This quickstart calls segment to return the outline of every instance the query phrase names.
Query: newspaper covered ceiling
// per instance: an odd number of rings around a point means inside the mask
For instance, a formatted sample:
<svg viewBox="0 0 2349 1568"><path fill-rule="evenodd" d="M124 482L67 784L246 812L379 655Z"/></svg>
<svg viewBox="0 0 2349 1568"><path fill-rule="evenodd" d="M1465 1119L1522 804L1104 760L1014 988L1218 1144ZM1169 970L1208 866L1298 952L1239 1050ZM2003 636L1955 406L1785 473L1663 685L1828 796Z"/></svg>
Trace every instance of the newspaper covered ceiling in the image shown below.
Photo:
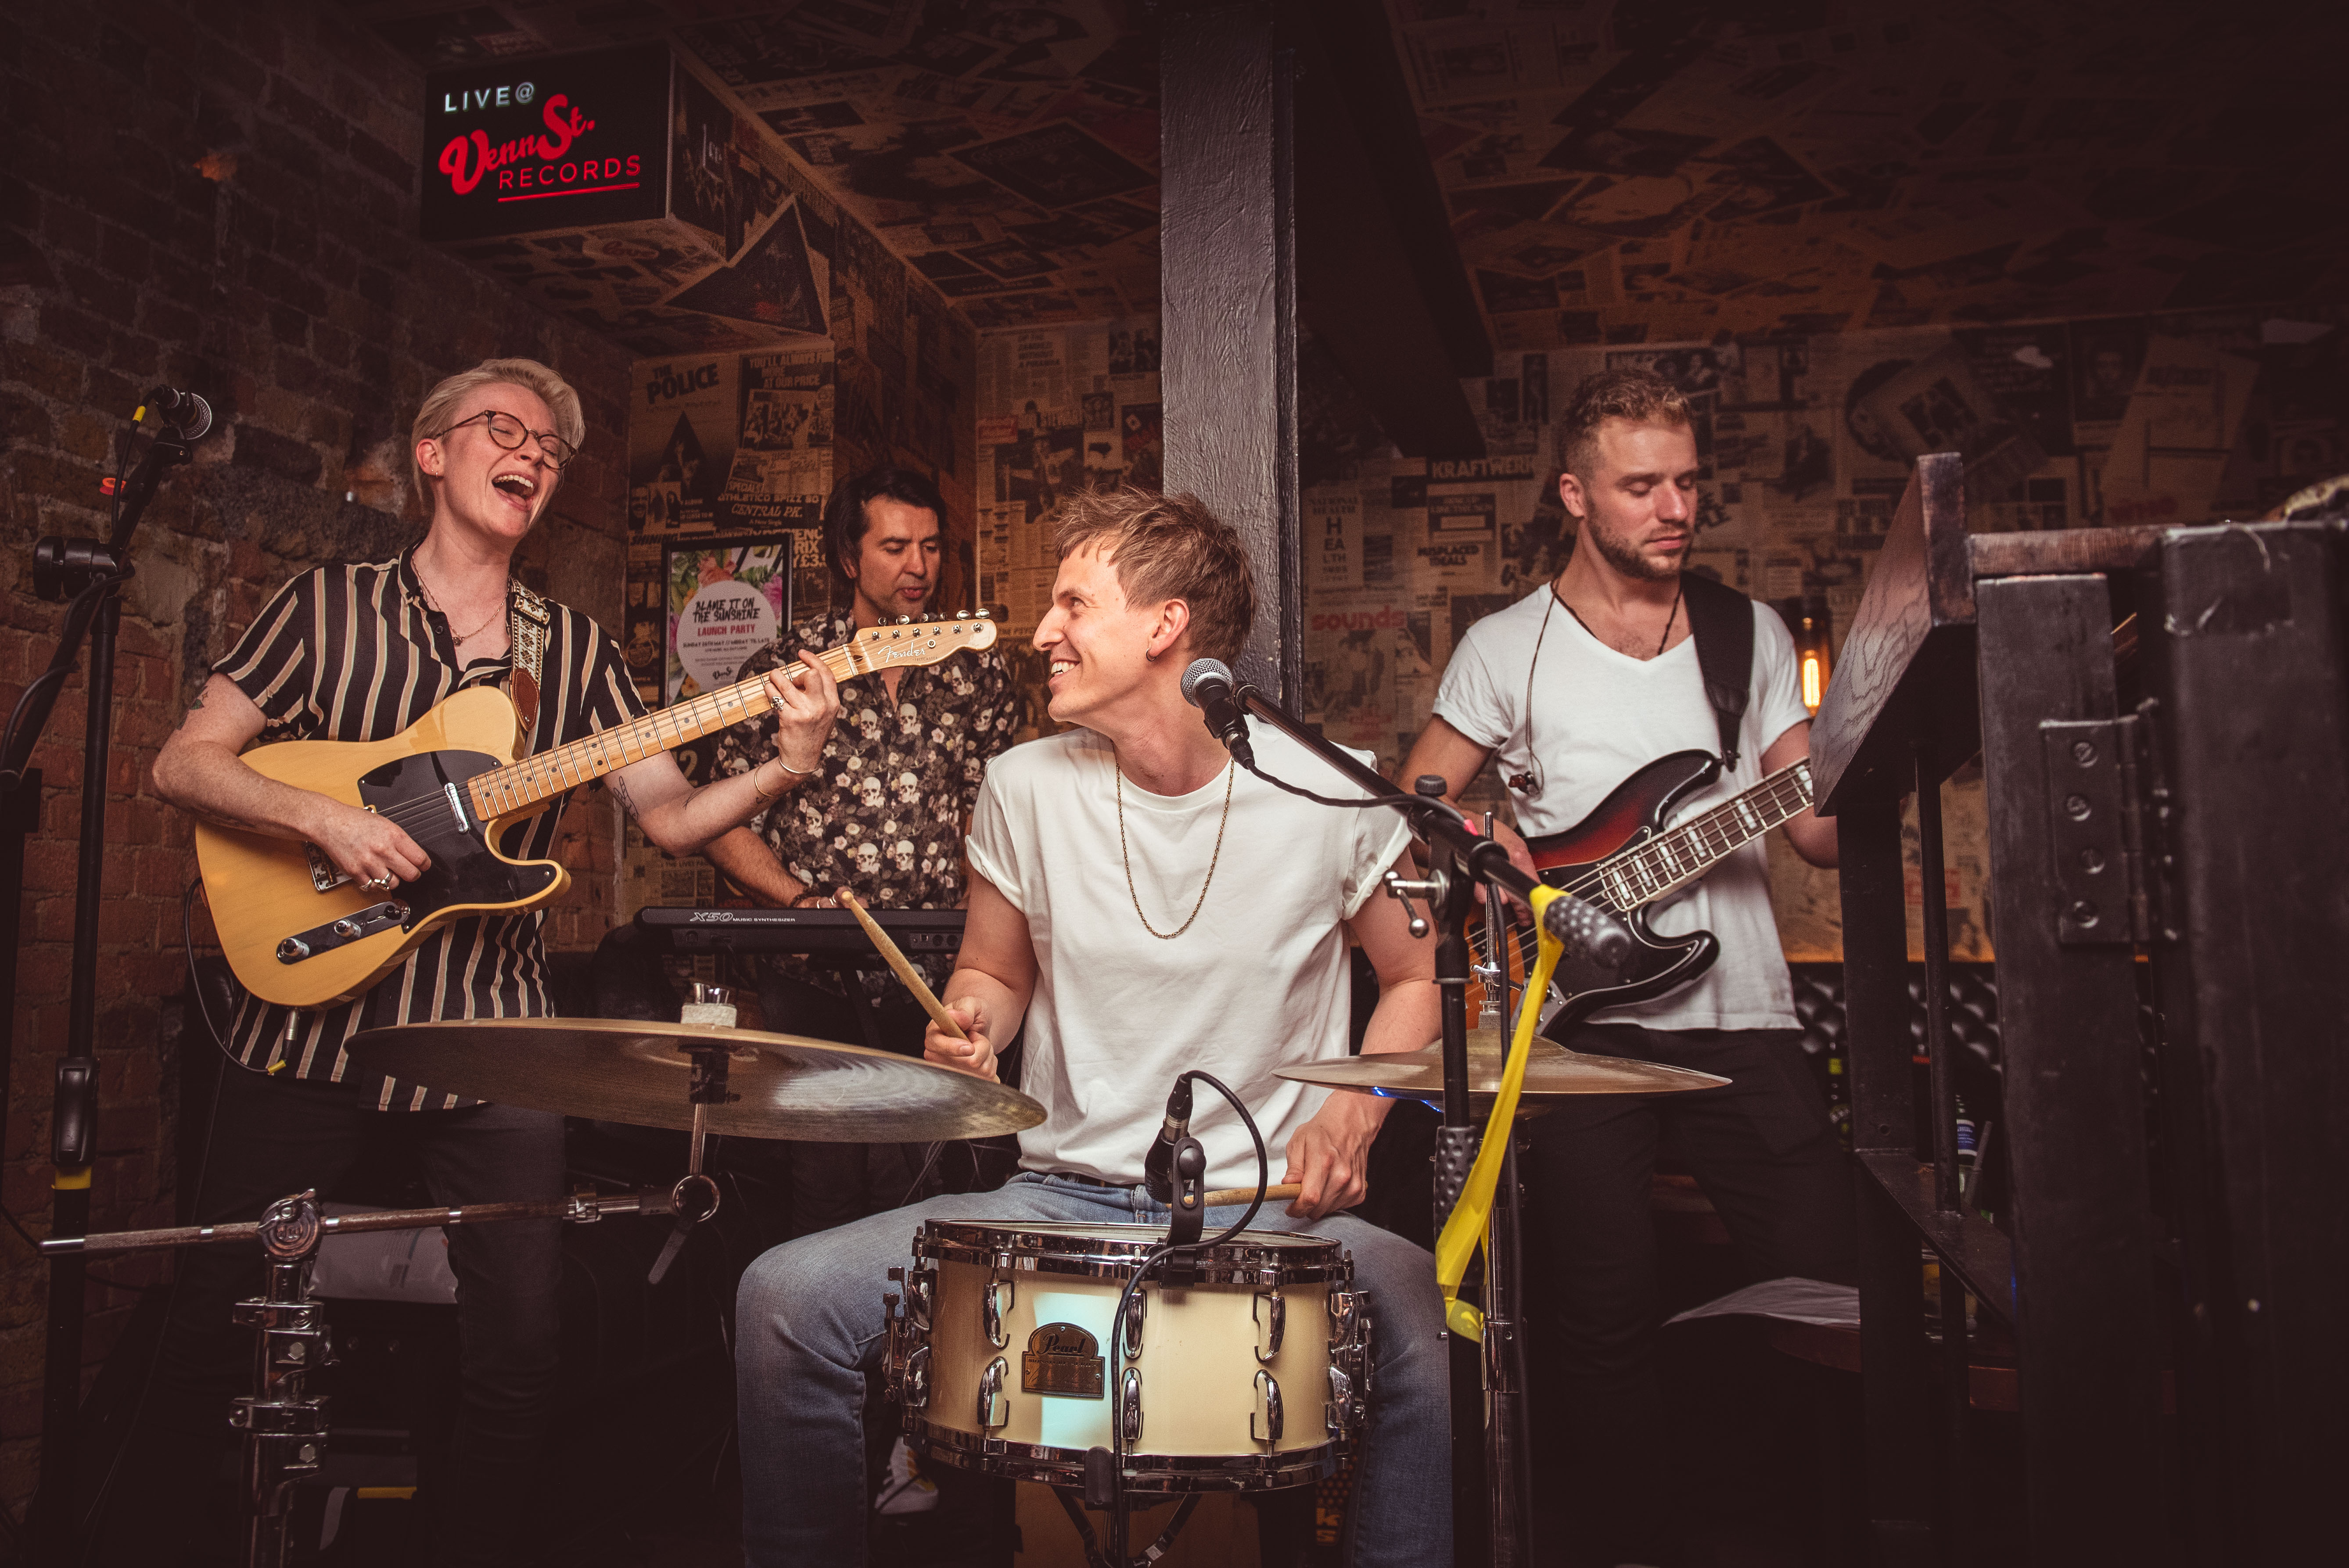
<svg viewBox="0 0 2349 1568"><path fill-rule="evenodd" d="M1156 51L1140 7L1123 0L812 0L756 5L695 0L456 5L404 0L361 0L357 7L378 33L427 68L633 42L670 41L806 175L979 329L1155 313L1158 299Z"/></svg>
<svg viewBox="0 0 2349 1568"><path fill-rule="evenodd" d="M2174 0L2069 0L2058 6L1797 0L1752 6L1563 0L1388 0L1398 46L1463 258L1499 349L1529 349L2185 310L2339 294L2343 222L2293 172L2336 167L2349 122L2326 107L2334 47L2310 48L2309 13Z"/></svg>
<svg viewBox="0 0 2349 1568"><path fill-rule="evenodd" d="M2304 185L2306 171L2339 167L2349 120L2331 108L2339 46L2317 46L2292 7L2216 9L2201 0L2068 0L2062 5L1798 0L1738 6L1677 0L1358 0L1384 5L1464 263L1498 348L1527 349L2221 307L2339 293L2344 220ZM426 0L364 0L356 7L381 35L427 67L666 37L696 61L823 188L979 328L1152 314L1156 306L1157 98L1150 5L1135 0L650 0L457 5Z"/></svg>

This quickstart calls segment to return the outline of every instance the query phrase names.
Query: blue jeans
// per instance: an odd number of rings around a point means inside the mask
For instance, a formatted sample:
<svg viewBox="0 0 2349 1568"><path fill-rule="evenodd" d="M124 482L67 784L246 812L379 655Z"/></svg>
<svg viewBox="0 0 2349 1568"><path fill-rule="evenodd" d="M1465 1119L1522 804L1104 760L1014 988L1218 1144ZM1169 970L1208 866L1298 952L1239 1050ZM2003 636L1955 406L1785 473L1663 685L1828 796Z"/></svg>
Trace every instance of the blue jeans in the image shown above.
<svg viewBox="0 0 2349 1568"><path fill-rule="evenodd" d="M909 1264L911 1234L925 1218L1165 1225L1168 1211L1141 1190L1100 1188L1023 1171L998 1192L944 1195L786 1243L760 1256L743 1274L739 1292L737 1377L745 1506L744 1551L751 1568L850 1568L865 1561L866 1503L861 1421L865 1377L877 1371L885 1349L881 1296L895 1290L885 1270ZM1303 1231L1340 1243L1352 1253L1356 1286L1370 1291L1376 1366L1364 1451L1348 1509L1349 1562L1360 1568L1433 1567L1452 1563L1447 1351L1433 1255L1410 1243L1343 1212L1299 1227L1268 1203L1258 1228ZM1242 1205L1209 1211L1208 1236L1239 1218Z"/></svg>

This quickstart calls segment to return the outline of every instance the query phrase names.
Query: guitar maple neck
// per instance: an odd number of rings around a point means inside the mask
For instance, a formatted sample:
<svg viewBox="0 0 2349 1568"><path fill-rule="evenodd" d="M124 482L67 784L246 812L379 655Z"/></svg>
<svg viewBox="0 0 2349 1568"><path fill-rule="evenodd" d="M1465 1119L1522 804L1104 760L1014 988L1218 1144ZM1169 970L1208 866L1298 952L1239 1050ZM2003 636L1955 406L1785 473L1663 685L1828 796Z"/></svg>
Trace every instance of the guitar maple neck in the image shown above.
<svg viewBox="0 0 2349 1568"><path fill-rule="evenodd" d="M1704 874L1728 855L1785 823L1811 805L1813 797L1809 760L1804 758L1764 778L1748 790L1649 841L1608 858L1570 891L1624 913L1659 899Z"/></svg>
<svg viewBox="0 0 2349 1568"><path fill-rule="evenodd" d="M616 769L685 745L707 734L768 713L773 706L763 675L667 707L634 721L476 776L470 784L477 813L485 820L512 815ZM840 681L870 668L851 644L813 655ZM794 662L782 672L792 679L806 672L805 662Z"/></svg>
<svg viewBox="0 0 2349 1568"><path fill-rule="evenodd" d="M711 732L761 716L774 707L763 676L667 707L641 718L473 777L468 785L476 812L485 821L515 815L612 771L679 747ZM837 681L888 670L936 664L961 651L980 652L995 645L997 626L983 611L916 624L905 621L860 630L845 644L812 655ZM793 680L807 672L806 662L794 662L781 672Z"/></svg>

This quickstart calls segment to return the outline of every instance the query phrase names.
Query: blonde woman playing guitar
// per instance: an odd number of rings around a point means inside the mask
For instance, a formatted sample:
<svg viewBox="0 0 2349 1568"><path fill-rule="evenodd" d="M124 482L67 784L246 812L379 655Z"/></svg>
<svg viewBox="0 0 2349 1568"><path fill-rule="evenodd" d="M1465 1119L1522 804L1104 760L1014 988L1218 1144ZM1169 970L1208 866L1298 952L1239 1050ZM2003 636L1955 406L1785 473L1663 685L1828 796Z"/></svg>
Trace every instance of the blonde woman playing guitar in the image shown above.
<svg viewBox="0 0 2349 1568"><path fill-rule="evenodd" d="M578 396L552 369L529 360L493 360L442 382L425 397L413 428L415 481L432 510L425 540L388 562L319 567L282 589L214 672L153 769L157 793L204 822L250 838L309 845L320 897L423 903L435 861L419 837L459 846L452 829L267 778L239 757L256 739L380 744L420 726L451 697L474 719L510 677L532 719L465 748L500 763L543 755L645 717L619 652L593 620L512 584L512 556L547 508L585 434ZM455 1095L362 1074L343 1049L349 1036L373 1024L549 1013L539 913L521 909L457 917L429 930L382 979L354 998L293 1009L248 995L235 1014L197 1211L198 1223L257 1219L271 1200L314 1186L330 1199L368 1131L384 1127L415 1147L435 1204L560 1197L564 1180L562 1120L554 1115L459 1101ZM557 1225L552 1222L449 1233L450 1258L460 1283L462 1396L446 1483L428 1503L438 1561L505 1563L517 1558L551 1417L557 1341ZM213 1248L186 1253L144 1416L118 1474L141 1477L140 1507L119 1510L103 1560L153 1563L177 1552L140 1532L179 1531L194 1509L250 1341L229 1310L255 1283L249 1251ZM780 758L758 772L692 789L666 752L640 747L607 777L615 794L663 850L688 852L747 820L812 769L838 711L833 674L815 660L765 686L780 721ZM472 858L517 864L548 854L560 811L471 826ZM211 887L222 924L251 913Z"/></svg>

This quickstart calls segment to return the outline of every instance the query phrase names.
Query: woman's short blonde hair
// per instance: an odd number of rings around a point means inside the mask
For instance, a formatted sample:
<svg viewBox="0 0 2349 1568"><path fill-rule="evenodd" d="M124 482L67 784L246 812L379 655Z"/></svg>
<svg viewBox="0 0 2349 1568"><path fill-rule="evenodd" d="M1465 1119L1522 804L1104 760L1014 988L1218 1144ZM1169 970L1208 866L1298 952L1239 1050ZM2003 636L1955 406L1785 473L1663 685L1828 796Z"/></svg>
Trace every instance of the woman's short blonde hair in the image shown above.
<svg viewBox="0 0 2349 1568"><path fill-rule="evenodd" d="M436 438L446 433L449 420L458 404L478 387L502 383L522 387L537 395L555 417L555 433L575 449L584 444L585 422L580 400L574 389L556 371L538 361L523 358L494 358L441 380L425 396L411 428L410 453L418 495L429 499L431 492L426 473L413 457L415 446L427 438Z"/></svg>

